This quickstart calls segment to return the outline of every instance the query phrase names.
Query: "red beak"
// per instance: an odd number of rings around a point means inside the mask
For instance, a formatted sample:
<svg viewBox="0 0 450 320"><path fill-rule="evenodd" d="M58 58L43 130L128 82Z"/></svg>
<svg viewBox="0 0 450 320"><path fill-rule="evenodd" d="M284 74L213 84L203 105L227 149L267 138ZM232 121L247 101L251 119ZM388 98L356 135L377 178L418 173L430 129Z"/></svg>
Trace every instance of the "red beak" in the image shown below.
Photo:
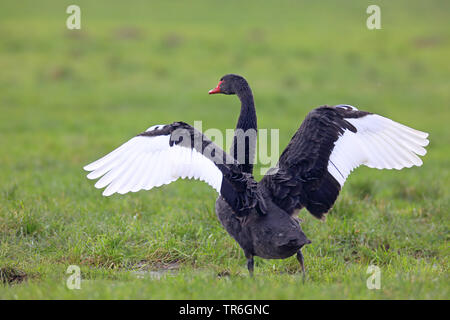
<svg viewBox="0 0 450 320"><path fill-rule="evenodd" d="M209 93L210 94L212 94L221 93L220 86L223 81L219 81L219 82L216 88L210 90Z"/></svg>

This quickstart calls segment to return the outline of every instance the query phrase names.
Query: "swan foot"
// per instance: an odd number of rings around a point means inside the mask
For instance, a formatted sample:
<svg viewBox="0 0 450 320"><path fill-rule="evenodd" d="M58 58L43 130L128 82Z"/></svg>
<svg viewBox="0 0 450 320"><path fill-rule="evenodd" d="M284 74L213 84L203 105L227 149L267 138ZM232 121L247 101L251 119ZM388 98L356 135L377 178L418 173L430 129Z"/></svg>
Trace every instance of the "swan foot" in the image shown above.
<svg viewBox="0 0 450 320"><path fill-rule="evenodd" d="M299 249L299 251L297 253L297 260L299 261L302 271L302 279L304 283L305 281L305 273L306 275L304 264L304 259L301 249Z"/></svg>
<svg viewBox="0 0 450 320"><path fill-rule="evenodd" d="M250 276L253 277L254 265L254 260L253 255L248 255L247 258L247 266Z"/></svg>

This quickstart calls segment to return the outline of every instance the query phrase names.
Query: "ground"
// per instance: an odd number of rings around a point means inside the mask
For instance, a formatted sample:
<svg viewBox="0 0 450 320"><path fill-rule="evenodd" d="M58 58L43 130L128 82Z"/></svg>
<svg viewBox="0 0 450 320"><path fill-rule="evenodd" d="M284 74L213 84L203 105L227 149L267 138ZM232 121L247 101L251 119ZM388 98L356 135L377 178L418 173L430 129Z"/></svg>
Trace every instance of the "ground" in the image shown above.
<svg viewBox="0 0 450 320"><path fill-rule="evenodd" d="M100 298L176 299L353 299L449 299L449 223L450 85L449 81L450 25L448 1L411 1L381 2L381 30L366 29L367 7L371 2L217 1L124 2L94 1L5 1L0 4L0 280L0 299L87 299ZM233 129L240 108L236 97L207 95L223 74L232 72L246 76L254 91L260 128L279 129L281 152L309 110L319 105L347 103L430 133L430 142L423 166L394 172L359 167L349 178L325 223L302 211L303 229L313 243L304 249L307 277L303 284L296 257L283 260L256 259L254 279L248 276L242 250L221 226L214 213L215 191L199 181L180 181L156 190L103 198L81 168L152 125L182 120L190 123L202 119L204 128ZM66 7L75 2L82 8L81 30L66 29ZM66 285L68 265L81 267L81 290L69 290ZM380 267L382 289L370 290L366 287L368 265Z"/></svg>

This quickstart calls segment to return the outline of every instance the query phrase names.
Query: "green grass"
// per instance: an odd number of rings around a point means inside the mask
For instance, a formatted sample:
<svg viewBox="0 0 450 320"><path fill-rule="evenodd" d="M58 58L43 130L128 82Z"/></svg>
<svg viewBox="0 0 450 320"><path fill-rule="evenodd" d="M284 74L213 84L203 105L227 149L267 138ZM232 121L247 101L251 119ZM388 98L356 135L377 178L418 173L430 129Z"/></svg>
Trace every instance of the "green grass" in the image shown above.
<svg viewBox="0 0 450 320"><path fill-rule="evenodd" d="M365 25L367 1L271 2L219 1L131 1L126 4L108 1L76 1L82 8L82 31L70 31L65 28L65 9L72 1L1 1L0 12L0 278L9 284L0 285L0 299L104 298L309 299L319 298L408 299L449 299L449 244L450 64L450 10L449 1L381 1L382 30L368 31ZM180 181L153 191L103 198L81 168L153 124L203 120L203 128L233 128L240 108L236 98L206 94L223 74L232 72L242 74L248 79L254 91L260 128L279 128L282 149L311 108L325 104L348 103L430 133L430 144L422 167L396 172L360 168L350 176L326 222L318 221L304 211L300 212L305 233L314 242L304 249L308 277L303 284L295 257L283 260L256 260L255 279L248 278L243 251L221 226L214 213L215 192L202 182ZM65 284L68 265L80 265L83 279L80 290L68 290ZM381 267L381 290L366 289L366 269L371 263ZM152 276L153 272L163 273L159 279Z"/></svg>

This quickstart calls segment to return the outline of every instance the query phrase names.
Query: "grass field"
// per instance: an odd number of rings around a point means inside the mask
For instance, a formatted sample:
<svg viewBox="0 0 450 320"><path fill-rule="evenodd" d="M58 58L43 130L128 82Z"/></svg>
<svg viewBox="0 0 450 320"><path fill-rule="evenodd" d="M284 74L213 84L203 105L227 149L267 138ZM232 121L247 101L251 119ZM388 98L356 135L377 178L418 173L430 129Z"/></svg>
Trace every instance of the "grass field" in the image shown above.
<svg viewBox="0 0 450 320"><path fill-rule="evenodd" d="M449 282L450 95L450 3L446 1L380 1L382 30L366 29L368 1L126 1L2 1L0 5L0 278L0 299L93 299L97 298L176 299L420 299L449 299ZM216 193L208 185L195 181L180 181L156 190L103 198L81 168L153 124L201 120L205 128L234 128L240 107L236 97L207 95L222 75L233 72L246 76L255 94L259 128L280 128L280 144L283 149L309 110L319 105L345 103L382 115L431 134L423 166L397 172L360 168L350 177L325 223L302 211L303 229L313 243L304 250L308 278L303 284L295 256L285 260L256 260L255 278L248 278L243 251L219 224L214 212ZM79 3L82 11L82 30L66 30L66 6ZM381 268L381 290L368 290L366 269L371 263ZM66 286L68 265L81 267L81 290L69 290Z"/></svg>

